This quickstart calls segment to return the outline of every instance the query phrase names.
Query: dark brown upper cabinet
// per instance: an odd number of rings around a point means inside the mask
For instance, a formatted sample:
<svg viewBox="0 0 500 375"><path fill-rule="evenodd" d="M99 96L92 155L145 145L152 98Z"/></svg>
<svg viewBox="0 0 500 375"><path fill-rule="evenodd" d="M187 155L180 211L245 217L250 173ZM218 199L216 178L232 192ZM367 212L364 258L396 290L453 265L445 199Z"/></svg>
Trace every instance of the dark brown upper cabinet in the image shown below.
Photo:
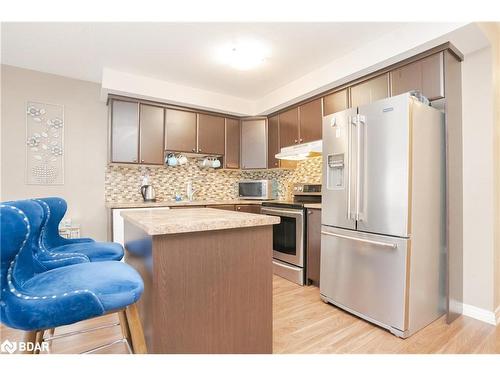
<svg viewBox="0 0 500 375"><path fill-rule="evenodd" d="M303 143L320 140L322 139L322 107L321 100L320 98L304 104L299 107L299 143Z"/></svg>
<svg viewBox="0 0 500 375"><path fill-rule="evenodd" d="M299 121L298 106L287 111L283 112L279 114L279 132L280 146L281 148L297 144L299 143Z"/></svg>
<svg viewBox="0 0 500 375"><path fill-rule="evenodd" d="M139 150L140 154L140 163L149 164L157 164L162 165L164 160L163 156L164 152L164 108L150 105L140 104L140 146Z"/></svg>
<svg viewBox="0 0 500 375"><path fill-rule="evenodd" d="M250 118L241 120L241 169L263 169L267 168L267 120L260 118Z"/></svg>
<svg viewBox="0 0 500 375"><path fill-rule="evenodd" d="M111 162L122 163L137 163L139 151L139 104L135 102L116 100L111 100Z"/></svg>
<svg viewBox="0 0 500 375"><path fill-rule="evenodd" d="M413 90L418 90L430 100L440 99L444 97L444 79L443 56L443 51L402 67L391 72L391 87L392 95L398 95Z"/></svg>
<svg viewBox="0 0 500 375"><path fill-rule="evenodd" d="M355 107L371 103L377 100L389 97L389 73L386 73L355 85L350 88L351 103L351 107Z"/></svg>
<svg viewBox="0 0 500 375"><path fill-rule="evenodd" d="M224 158L225 168L232 169L240 169L240 121L236 119L225 118L225 130L226 137L225 142L225 154Z"/></svg>
<svg viewBox="0 0 500 375"><path fill-rule="evenodd" d="M225 135L225 119L222 117L205 114L198 114L198 148L197 150L199 153L210 154L224 155Z"/></svg>
<svg viewBox="0 0 500 375"><path fill-rule="evenodd" d="M170 109L166 109L165 114L165 149L169 151L188 152L196 152L196 145L197 117L196 113L186 111Z"/></svg>
<svg viewBox="0 0 500 375"><path fill-rule="evenodd" d="M274 157L280 151L279 136L279 116L275 115L268 119L268 155L267 168L278 168L280 165L279 160Z"/></svg>
<svg viewBox="0 0 500 375"><path fill-rule="evenodd" d="M348 102L348 89L345 89L338 91L323 97L323 116L326 116L338 112L345 110L349 107Z"/></svg>

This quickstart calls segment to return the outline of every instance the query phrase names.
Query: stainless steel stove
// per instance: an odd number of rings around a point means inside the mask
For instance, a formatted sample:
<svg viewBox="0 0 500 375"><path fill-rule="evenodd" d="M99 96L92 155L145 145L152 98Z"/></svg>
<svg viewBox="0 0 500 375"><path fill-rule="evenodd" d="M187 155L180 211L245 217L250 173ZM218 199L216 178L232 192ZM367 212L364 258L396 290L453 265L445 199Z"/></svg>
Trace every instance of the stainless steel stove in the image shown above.
<svg viewBox="0 0 500 375"><path fill-rule="evenodd" d="M293 188L293 200L289 201L277 200L263 202L261 213L280 217L281 222L273 226L273 269L275 274L301 285L305 285L306 275L306 217L304 205L307 203L321 203L321 184L316 184L296 183Z"/></svg>

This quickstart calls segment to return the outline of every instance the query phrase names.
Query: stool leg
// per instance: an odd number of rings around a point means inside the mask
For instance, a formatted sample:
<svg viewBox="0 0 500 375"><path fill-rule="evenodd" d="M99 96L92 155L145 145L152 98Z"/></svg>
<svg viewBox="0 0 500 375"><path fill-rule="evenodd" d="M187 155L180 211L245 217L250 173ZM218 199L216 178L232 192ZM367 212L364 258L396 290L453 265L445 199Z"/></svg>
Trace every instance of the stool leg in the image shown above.
<svg viewBox="0 0 500 375"><path fill-rule="evenodd" d="M24 342L25 342L27 346L35 347L38 331L27 331L24 336ZM35 354L33 350L26 350L21 352L19 353L21 354Z"/></svg>
<svg viewBox="0 0 500 375"><path fill-rule="evenodd" d="M147 349L141 322L139 316L137 307L136 303L128 306L125 310L127 321L128 329L130 333L132 344L134 354L147 354Z"/></svg>
<svg viewBox="0 0 500 375"><path fill-rule="evenodd" d="M127 318L125 310L123 310L118 312L119 319L120 323L120 327L122 332L123 337L127 340L129 346L132 352L134 352L133 345L128 324Z"/></svg>
<svg viewBox="0 0 500 375"><path fill-rule="evenodd" d="M45 330L39 330L41 331L37 331L36 334L35 343L34 354L40 354L40 348L43 341L44 334Z"/></svg>

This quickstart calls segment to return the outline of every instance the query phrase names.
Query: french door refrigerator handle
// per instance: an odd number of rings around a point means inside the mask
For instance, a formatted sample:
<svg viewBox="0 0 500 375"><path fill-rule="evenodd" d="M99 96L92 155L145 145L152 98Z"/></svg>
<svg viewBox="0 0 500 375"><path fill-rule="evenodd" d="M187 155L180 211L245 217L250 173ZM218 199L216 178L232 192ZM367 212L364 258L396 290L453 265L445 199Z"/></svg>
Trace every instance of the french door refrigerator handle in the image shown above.
<svg viewBox="0 0 500 375"><path fill-rule="evenodd" d="M356 149L357 153L356 181L356 195L355 199L356 203L356 212L355 217L356 221L361 221L360 198L361 175L361 167L362 163L361 156L361 124L365 125L366 120L365 116L357 114L356 118L357 128L357 145ZM364 141L363 144L364 147ZM363 165L364 167L364 162Z"/></svg>
<svg viewBox="0 0 500 375"><path fill-rule="evenodd" d="M356 175L355 198L355 203L356 207L355 220L358 221L359 219L359 196L360 174L360 131L361 125L359 119L359 115L357 115L356 118L357 129L356 146Z"/></svg>
<svg viewBox="0 0 500 375"><path fill-rule="evenodd" d="M348 116L348 121L347 152L348 157L347 180L347 219L350 220L351 218L351 165L352 159L351 155L352 149L351 145L352 139L352 131L351 129L352 125L352 121L353 121L351 116Z"/></svg>
<svg viewBox="0 0 500 375"><path fill-rule="evenodd" d="M343 235L340 234L323 231L321 231L321 234L332 236L345 239L361 242L371 244L378 246L392 248L394 249L397 248L397 244L384 242L376 241L360 238Z"/></svg>

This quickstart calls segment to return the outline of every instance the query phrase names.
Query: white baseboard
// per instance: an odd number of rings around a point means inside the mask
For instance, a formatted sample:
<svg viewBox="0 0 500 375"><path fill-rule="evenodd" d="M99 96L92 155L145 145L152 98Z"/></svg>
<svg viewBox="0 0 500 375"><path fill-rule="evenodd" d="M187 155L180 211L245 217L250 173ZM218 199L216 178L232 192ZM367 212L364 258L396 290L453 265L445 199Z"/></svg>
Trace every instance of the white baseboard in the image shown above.
<svg viewBox="0 0 500 375"><path fill-rule="evenodd" d="M473 306L474 305L463 304L463 315L485 322L492 325L497 325L500 320L500 307L495 310L496 311L491 311Z"/></svg>

